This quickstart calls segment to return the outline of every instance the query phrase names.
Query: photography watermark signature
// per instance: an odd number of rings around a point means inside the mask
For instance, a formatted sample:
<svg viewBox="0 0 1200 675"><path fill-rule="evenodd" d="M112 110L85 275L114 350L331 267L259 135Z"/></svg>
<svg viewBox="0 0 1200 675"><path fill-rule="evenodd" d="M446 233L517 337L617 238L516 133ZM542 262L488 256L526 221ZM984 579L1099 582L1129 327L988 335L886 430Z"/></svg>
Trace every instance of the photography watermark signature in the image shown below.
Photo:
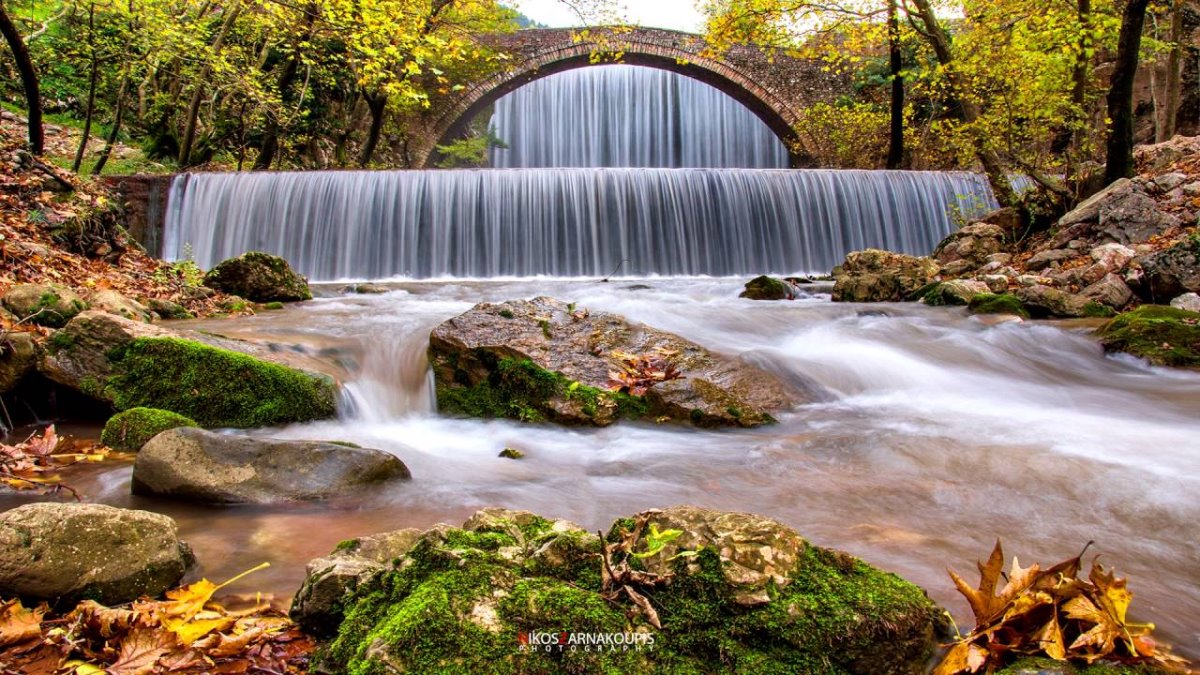
<svg viewBox="0 0 1200 675"><path fill-rule="evenodd" d="M554 632L546 631L520 631L518 635L518 649L522 652L542 652L553 653L573 651L596 652L639 651L653 651L655 643L655 635L651 633L637 632L622 632L612 633L569 631Z"/></svg>

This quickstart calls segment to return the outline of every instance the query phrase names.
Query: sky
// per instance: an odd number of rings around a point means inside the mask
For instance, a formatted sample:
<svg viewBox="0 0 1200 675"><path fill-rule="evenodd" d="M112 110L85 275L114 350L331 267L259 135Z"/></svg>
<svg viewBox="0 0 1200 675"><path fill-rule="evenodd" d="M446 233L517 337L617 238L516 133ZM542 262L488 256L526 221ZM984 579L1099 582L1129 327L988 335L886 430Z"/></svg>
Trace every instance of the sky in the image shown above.
<svg viewBox="0 0 1200 675"><path fill-rule="evenodd" d="M696 8L696 0L620 0L619 4L624 6L622 14L629 23L651 27L666 28L691 32L700 32L703 25L702 13ZM578 16L565 4L557 0L511 0L508 4L516 8L530 18L553 27L565 27L579 25Z"/></svg>

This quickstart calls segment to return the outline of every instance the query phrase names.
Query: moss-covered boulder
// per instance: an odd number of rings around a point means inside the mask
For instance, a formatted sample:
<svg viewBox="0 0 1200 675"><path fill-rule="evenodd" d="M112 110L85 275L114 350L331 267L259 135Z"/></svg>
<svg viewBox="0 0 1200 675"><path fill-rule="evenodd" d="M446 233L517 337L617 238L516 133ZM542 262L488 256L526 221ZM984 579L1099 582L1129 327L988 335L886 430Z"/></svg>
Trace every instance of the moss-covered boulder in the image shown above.
<svg viewBox="0 0 1200 675"><path fill-rule="evenodd" d="M858 673L875 675L923 673L945 630L941 612L918 587L845 554L810 545L788 527L766 518L680 507L619 520L608 534L611 566L634 571L630 589L654 608L661 629L618 583L606 583L600 538L564 521L551 521L526 512L491 509L476 514L460 528L439 525L421 535L392 564L343 596L344 618L334 639L320 651L320 670L368 675L401 672L442 673L604 673L633 672ZM653 542L649 523L688 527L666 546ZM623 533L640 522L644 527L636 537ZM752 603L745 600L748 588L756 589Z"/></svg>
<svg viewBox="0 0 1200 675"><path fill-rule="evenodd" d="M116 414L107 421L101 435L101 442L108 447L122 451L133 452L139 451L144 444L158 434L169 429L181 427L197 427L196 422L189 418L170 411L141 407L136 407Z"/></svg>
<svg viewBox="0 0 1200 675"><path fill-rule="evenodd" d="M240 256L223 261L207 273L204 278L204 285L214 289L256 302L266 302L277 301L286 302L308 300L312 298L306 279L294 271L286 260L278 256L256 251L251 251Z"/></svg>
<svg viewBox="0 0 1200 675"><path fill-rule="evenodd" d="M604 426L622 418L667 419L699 426L755 426L774 421L771 415L805 399L803 395L774 374L748 363L714 353L679 336L644 325L634 324L614 314L591 312L547 297L494 304L484 303L436 327L431 333L429 354L435 375L438 406L443 412L478 417ZM650 359L630 374L635 384L620 391L611 390L610 373L625 371L630 357ZM679 376L666 378L668 364Z"/></svg>
<svg viewBox="0 0 1200 675"><path fill-rule="evenodd" d="M194 318L193 314L180 304L167 300L152 298L146 300L146 306L161 318L169 320L180 319L189 319Z"/></svg>
<svg viewBox="0 0 1200 675"><path fill-rule="evenodd" d="M1099 329L1098 334L1106 350L1124 352L1143 358L1155 365L1195 369L1200 369L1200 313L1164 306L1147 305L1120 315Z"/></svg>
<svg viewBox="0 0 1200 675"><path fill-rule="evenodd" d="M1083 295L1070 293L1041 284L1019 288L1015 294L1030 315L1036 318L1100 318L1114 316L1113 309Z"/></svg>
<svg viewBox="0 0 1200 675"><path fill-rule="evenodd" d="M800 296L797 287L788 281L763 275L753 279L745 284L744 290L740 293L738 297L754 300L792 300Z"/></svg>
<svg viewBox="0 0 1200 675"><path fill-rule="evenodd" d="M109 606L131 601L143 595L156 596L175 586L195 562L191 549L178 538L176 523L169 517L149 512L94 504L70 503L40 503L21 506L0 515L0 595L6 598L16 596L35 601L64 599L68 602L89 597Z"/></svg>
<svg viewBox="0 0 1200 675"><path fill-rule="evenodd" d="M82 313L50 338L46 356L38 366L49 379L111 404L119 410L148 406L185 415L205 427L259 427L334 417L336 388L330 379L240 353L204 344L163 328L135 322L105 312L91 311Z"/></svg>
<svg viewBox="0 0 1200 675"><path fill-rule="evenodd" d="M848 254L843 264L833 270L834 281L833 300L837 302L893 302L906 300L915 292L931 283L935 278L939 269L938 263L930 258L905 255L874 249L869 249Z"/></svg>
<svg viewBox="0 0 1200 675"><path fill-rule="evenodd" d="M1011 294L997 294L985 293L974 296L969 303L968 308L971 314L1004 314L1017 316L1027 319L1031 317L1019 298Z"/></svg>
<svg viewBox="0 0 1200 675"><path fill-rule="evenodd" d="M318 500L346 496L389 481L410 479L411 475L405 465L396 457L383 451L318 441L298 441L219 434L196 428L179 427L157 434L141 448L134 465L131 483L133 494L152 495L206 503L271 503Z"/></svg>
<svg viewBox="0 0 1200 675"><path fill-rule="evenodd" d="M976 280L952 280L939 283L925 293L922 299L924 303L933 306L966 306L977 295L989 293L990 290L986 283Z"/></svg>
<svg viewBox="0 0 1200 675"><path fill-rule="evenodd" d="M20 320L39 325L55 328L63 326L87 307L85 300L69 288L55 284L20 284L12 287L0 298L0 303Z"/></svg>

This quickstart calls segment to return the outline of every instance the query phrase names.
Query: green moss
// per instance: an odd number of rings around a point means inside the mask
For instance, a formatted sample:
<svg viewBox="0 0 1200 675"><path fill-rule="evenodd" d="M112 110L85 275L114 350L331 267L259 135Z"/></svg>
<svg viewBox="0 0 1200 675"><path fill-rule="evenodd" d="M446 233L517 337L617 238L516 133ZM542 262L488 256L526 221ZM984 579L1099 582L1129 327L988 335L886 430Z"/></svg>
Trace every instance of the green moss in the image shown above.
<svg viewBox="0 0 1200 675"><path fill-rule="evenodd" d="M553 335L549 321L542 319L544 320L539 320L538 324L545 338L550 339L554 336Z"/></svg>
<svg viewBox="0 0 1200 675"><path fill-rule="evenodd" d="M673 673L835 673L895 671L895 663L874 663L881 641L913 639L917 653L906 653L909 663L921 663L928 643L924 631L938 611L919 588L846 555L814 547L806 549L791 576L793 582L782 588L768 587L772 602L755 606L738 605L716 552L706 548L690 561L677 560L672 584L641 589L663 622L652 649L621 651L519 651L519 632L627 633L640 630L645 620L637 617L628 598L606 599L600 592L599 540L580 531L553 533L548 520L536 519L523 526L524 543L507 532L514 524L502 518L480 532L453 530L419 540L396 571L374 578L356 592L336 639L318 656L320 669L362 675L399 672L578 673L666 672ZM632 518L616 522L609 536L633 525ZM515 559L508 552L515 546L524 552Z"/></svg>
<svg viewBox="0 0 1200 675"><path fill-rule="evenodd" d="M938 283L922 295L924 303L930 306L960 306L968 303L964 301L962 297L952 292L946 283Z"/></svg>
<svg viewBox="0 0 1200 675"><path fill-rule="evenodd" d="M52 355L62 350L69 349L77 343L76 338L65 331L60 330L55 332L48 338L48 350Z"/></svg>
<svg viewBox="0 0 1200 675"><path fill-rule="evenodd" d="M163 431L180 427L194 427L198 425L192 419L169 411L143 407L135 407L116 414L106 423L101 436L101 442L108 447L123 451L136 452L149 440Z"/></svg>
<svg viewBox="0 0 1200 675"><path fill-rule="evenodd" d="M508 319L513 319L515 315L511 310L507 309L502 309L498 312L501 317Z"/></svg>
<svg viewBox="0 0 1200 675"><path fill-rule="evenodd" d="M263 308L267 310L280 310L284 309L284 303L277 301L273 301L264 304Z"/></svg>
<svg viewBox="0 0 1200 675"><path fill-rule="evenodd" d="M327 443L338 446L357 449L364 447L355 443L344 441L326 441Z"/></svg>
<svg viewBox="0 0 1200 675"><path fill-rule="evenodd" d="M118 409L153 406L188 416L203 426L248 428L327 418L335 414L335 388L331 381L242 354L176 338L142 338L133 341L111 356L117 372L105 385L105 392Z"/></svg>
<svg viewBox="0 0 1200 675"><path fill-rule="evenodd" d="M497 455L501 458L513 459L515 460L524 458L525 454L519 450L511 448L505 448Z"/></svg>
<svg viewBox="0 0 1200 675"><path fill-rule="evenodd" d="M1110 307L1094 301L1090 301L1083 307L1083 313L1085 317L1094 318L1110 318L1117 314L1115 310Z"/></svg>
<svg viewBox="0 0 1200 675"><path fill-rule="evenodd" d="M510 358L497 361L487 380L471 386L451 386L439 380L436 390L439 407L443 412L483 418L506 418L529 422L541 422L556 414L547 403L553 399L562 399L579 402L581 411L588 417L598 418L603 410L614 408L616 417L635 418L647 415L650 407L642 398L618 392L608 392L573 381L558 373L541 368L528 359L519 360Z"/></svg>
<svg viewBox="0 0 1200 675"><path fill-rule="evenodd" d="M1021 302L1015 295L1004 293L1006 294L979 294L973 297L968 305L969 311L973 314L1007 314L1019 316L1028 319L1030 315Z"/></svg>
<svg viewBox="0 0 1200 675"><path fill-rule="evenodd" d="M359 539L348 539L340 542L335 547L334 551L352 551L357 549L359 544Z"/></svg>
<svg viewBox="0 0 1200 675"><path fill-rule="evenodd" d="M742 411L738 407L734 406L728 406L725 412L735 419L740 419L742 415Z"/></svg>
<svg viewBox="0 0 1200 675"><path fill-rule="evenodd" d="M1107 350L1126 352L1143 358L1155 365L1200 369L1200 314L1166 306L1146 305L1135 310L1121 314L1099 329L1098 334Z"/></svg>

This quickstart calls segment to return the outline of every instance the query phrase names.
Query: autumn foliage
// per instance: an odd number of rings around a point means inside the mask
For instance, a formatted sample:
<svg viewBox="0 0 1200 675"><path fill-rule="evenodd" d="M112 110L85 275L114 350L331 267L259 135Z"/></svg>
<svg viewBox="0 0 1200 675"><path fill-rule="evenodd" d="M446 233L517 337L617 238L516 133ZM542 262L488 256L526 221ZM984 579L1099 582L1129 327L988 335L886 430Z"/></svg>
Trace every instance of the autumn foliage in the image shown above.
<svg viewBox="0 0 1200 675"><path fill-rule="evenodd" d="M679 352L660 348L651 353L638 355L617 351L612 352L611 356L618 361L621 370L609 371L609 390L614 391L622 391L635 396L642 396L654 384L683 377L672 361Z"/></svg>
<svg viewBox="0 0 1200 675"><path fill-rule="evenodd" d="M231 609L212 601L214 592L241 578L242 574L219 586L205 579L167 593L165 600L143 599L124 607L108 608L88 599L63 616L52 618L46 604L29 610L16 599L0 604L0 672L32 675L66 673L74 675L148 675L160 673L304 673L315 643L299 630L284 614L258 598L243 609Z"/></svg>
<svg viewBox="0 0 1200 675"><path fill-rule="evenodd" d="M949 572L957 588L967 598L977 622L974 629L951 647L933 675L992 672L1024 656L1046 656L1056 660L1091 664L1101 661L1132 665L1143 664L1175 672L1189 672L1187 662L1153 640L1154 624L1129 622L1126 614L1133 594L1127 589L1127 579L1116 577L1115 572L1094 561L1086 580L1080 578L1082 554L1044 570L1037 564L1022 569L1015 556L1007 577L1003 573L1004 554L999 540L986 564L979 562L980 582L975 589L954 571Z"/></svg>

